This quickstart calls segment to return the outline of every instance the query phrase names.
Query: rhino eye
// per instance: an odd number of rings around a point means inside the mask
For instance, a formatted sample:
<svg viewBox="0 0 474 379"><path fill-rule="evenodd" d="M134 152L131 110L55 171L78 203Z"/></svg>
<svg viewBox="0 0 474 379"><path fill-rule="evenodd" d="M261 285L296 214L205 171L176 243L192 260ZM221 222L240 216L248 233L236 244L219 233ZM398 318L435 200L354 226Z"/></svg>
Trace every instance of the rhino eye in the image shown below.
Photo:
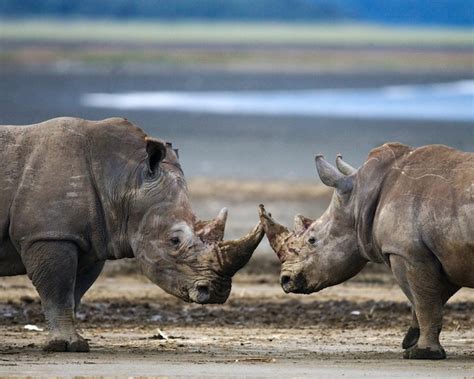
<svg viewBox="0 0 474 379"><path fill-rule="evenodd" d="M314 245L316 243L316 239L314 237L310 237L308 240L308 243L312 245Z"/></svg>
<svg viewBox="0 0 474 379"><path fill-rule="evenodd" d="M181 242L181 241L179 237L172 237L170 240L170 241L173 246L179 246Z"/></svg>

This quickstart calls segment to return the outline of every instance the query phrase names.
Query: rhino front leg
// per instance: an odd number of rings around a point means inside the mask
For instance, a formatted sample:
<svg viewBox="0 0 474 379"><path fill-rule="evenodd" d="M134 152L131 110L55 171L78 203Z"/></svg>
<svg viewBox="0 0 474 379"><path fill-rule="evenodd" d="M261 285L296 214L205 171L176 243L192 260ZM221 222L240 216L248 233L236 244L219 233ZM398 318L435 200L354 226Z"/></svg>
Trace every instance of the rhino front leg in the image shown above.
<svg viewBox="0 0 474 379"><path fill-rule="evenodd" d="M404 353L404 357L410 359L442 359L446 358L446 354L439 341L439 337L442 327L442 315L444 303L458 290L446 281L436 260L427 260L413 264L409 262L403 257L391 254L390 259L392 271L396 278L398 283L411 302L413 307L416 319L419 325L419 336L415 344L408 348ZM413 335L411 339L415 339Z"/></svg>
<svg viewBox="0 0 474 379"><path fill-rule="evenodd" d="M74 294L78 257L78 247L73 243L64 241L41 241L33 244L22 256L28 275L39 294L46 319L50 332L49 339L44 348L45 351L70 352L88 352L89 348L87 341L77 334L74 323L74 307L75 303Z"/></svg>

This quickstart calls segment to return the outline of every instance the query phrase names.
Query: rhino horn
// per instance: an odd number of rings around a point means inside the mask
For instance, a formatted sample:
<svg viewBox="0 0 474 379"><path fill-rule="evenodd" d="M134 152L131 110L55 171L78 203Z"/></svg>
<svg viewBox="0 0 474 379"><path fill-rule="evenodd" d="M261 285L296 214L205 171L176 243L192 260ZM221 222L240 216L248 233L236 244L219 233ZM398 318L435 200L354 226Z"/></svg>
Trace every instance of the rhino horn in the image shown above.
<svg viewBox="0 0 474 379"><path fill-rule="evenodd" d="M223 240L228 211L224 207L215 218L211 220L205 221L200 220L196 222L194 226L196 234L200 237L203 242L207 242L209 243Z"/></svg>
<svg viewBox="0 0 474 379"><path fill-rule="evenodd" d="M239 270L247 264L255 250L264 236L264 230L262 225L259 222L249 233L240 239L234 240L221 241L217 243L217 250L219 262L222 269L223 274L227 276L232 276Z"/></svg>
<svg viewBox="0 0 474 379"><path fill-rule="evenodd" d="M357 171L357 169L356 169L343 160L342 155L340 154L338 154L336 158L336 165L339 171L345 175L352 175L356 173Z"/></svg>
<svg viewBox="0 0 474 379"><path fill-rule="evenodd" d="M346 193L351 191L353 187L353 181L352 177L345 176L329 163L326 161L322 155L316 155L315 160L317 170L320 178L323 183L328 186L335 188L342 193Z"/></svg>
<svg viewBox="0 0 474 379"><path fill-rule="evenodd" d="M281 262L285 259L285 251L284 246L286 242L291 235L291 232L284 226L278 223L272 218L270 213L267 213L262 203L259 207L259 213L261 224L262 224L266 234L269 242L272 248L276 253Z"/></svg>

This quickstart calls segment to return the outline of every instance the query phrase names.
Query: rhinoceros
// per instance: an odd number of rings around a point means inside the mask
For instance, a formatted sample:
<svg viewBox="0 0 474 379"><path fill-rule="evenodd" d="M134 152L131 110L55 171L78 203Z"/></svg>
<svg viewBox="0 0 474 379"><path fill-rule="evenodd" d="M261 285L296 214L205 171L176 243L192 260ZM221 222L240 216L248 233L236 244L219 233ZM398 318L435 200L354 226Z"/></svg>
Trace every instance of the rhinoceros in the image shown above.
<svg viewBox="0 0 474 379"><path fill-rule="evenodd" d="M82 297L98 277L107 259L136 258L144 274L165 291L186 301L201 303L224 303L230 293L232 276L247 263L264 234L260 224L239 240L223 241L227 212L224 208L214 220L199 221L192 210L183 173L177 154L170 143L148 136L140 129L125 119L117 118L95 121L63 117L28 126L0 126L0 276L27 274L38 291L50 332L45 351L89 351L88 343L75 330L74 315Z"/></svg>
<svg viewBox="0 0 474 379"><path fill-rule="evenodd" d="M281 262L281 284L285 292L309 294L340 283L356 275L369 261L387 265L412 306L412 322L403 341L404 357L410 359L444 359L446 354L439 341L442 324L442 310L447 300L462 287L474 287L474 154L460 151L441 145L431 145L415 148L397 143L388 143L371 151L365 163L357 170L345 162L339 154L336 160L337 170L320 155L316 156L316 165L322 183L335 188L329 208L315 221L297 214L293 232L279 224L260 206L260 217L270 244Z"/></svg>

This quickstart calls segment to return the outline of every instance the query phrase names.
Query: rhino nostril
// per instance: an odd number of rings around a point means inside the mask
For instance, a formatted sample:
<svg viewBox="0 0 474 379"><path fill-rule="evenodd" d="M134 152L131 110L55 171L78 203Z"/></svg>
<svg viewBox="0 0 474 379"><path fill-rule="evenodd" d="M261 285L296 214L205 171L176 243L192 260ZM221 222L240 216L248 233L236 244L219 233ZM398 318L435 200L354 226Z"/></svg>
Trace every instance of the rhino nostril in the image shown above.
<svg viewBox="0 0 474 379"><path fill-rule="evenodd" d="M281 281L281 285L284 286L288 285L291 280L290 276L286 275L283 275L280 280Z"/></svg>
<svg viewBox="0 0 474 379"><path fill-rule="evenodd" d="M210 290L209 292L209 287L205 285L198 285L196 288L200 296L205 297L205 296L209 296Z"/></svg>
<svg viewBox="0 0 474 379"><path fill-rule="evenodd" d="M211 293L209 285L205 284L199 284L195 286L193 290L194 296L193 300L196 302L201 304L210 302L211 297Z"/></svg>

